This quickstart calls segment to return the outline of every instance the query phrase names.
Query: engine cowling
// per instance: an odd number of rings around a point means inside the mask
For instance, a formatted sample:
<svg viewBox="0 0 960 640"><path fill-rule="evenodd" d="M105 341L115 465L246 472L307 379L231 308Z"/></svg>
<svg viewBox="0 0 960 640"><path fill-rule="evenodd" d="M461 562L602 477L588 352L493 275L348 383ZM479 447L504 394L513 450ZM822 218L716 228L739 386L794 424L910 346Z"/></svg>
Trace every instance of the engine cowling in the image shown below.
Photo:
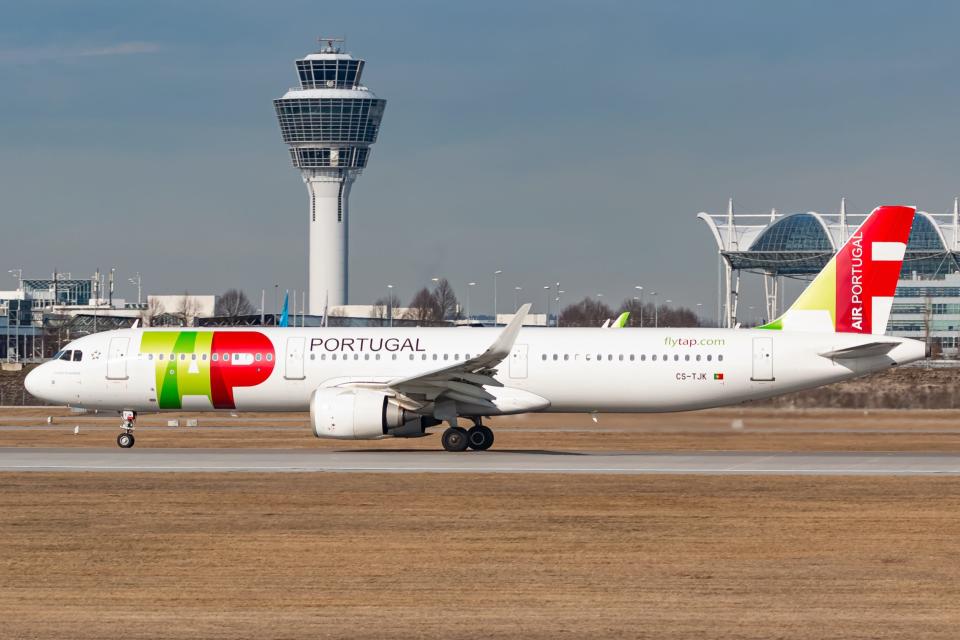
<svg viewBox="0 0 960 640"><path fill-rule="evenodd" d="M340 439L376 439L394 435L410 437L411 423L420 424L420 416L408 412L397 404L387 395L373 390L359 389L319 388L313 392L310 404L311 423L316 437Z"/></svg>

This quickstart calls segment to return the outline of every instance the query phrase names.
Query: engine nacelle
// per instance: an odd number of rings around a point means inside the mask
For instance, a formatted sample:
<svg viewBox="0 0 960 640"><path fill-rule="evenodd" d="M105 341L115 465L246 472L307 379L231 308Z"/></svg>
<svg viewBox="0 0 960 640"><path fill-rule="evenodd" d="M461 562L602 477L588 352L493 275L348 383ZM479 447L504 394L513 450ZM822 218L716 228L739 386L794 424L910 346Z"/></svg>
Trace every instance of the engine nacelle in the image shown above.
<svg viewBox="0 0 960 640"><path fill-rule="evenodd" d="M406 432L409 423L414 420L419 424L419 416L411 414L398 405L387 395L376 391L364 389L318 388L312 394L310 404L311 423L316 437L340 439L377 439L392 435L410 436ZM395 429L398 433L390 433Z"/></svg>

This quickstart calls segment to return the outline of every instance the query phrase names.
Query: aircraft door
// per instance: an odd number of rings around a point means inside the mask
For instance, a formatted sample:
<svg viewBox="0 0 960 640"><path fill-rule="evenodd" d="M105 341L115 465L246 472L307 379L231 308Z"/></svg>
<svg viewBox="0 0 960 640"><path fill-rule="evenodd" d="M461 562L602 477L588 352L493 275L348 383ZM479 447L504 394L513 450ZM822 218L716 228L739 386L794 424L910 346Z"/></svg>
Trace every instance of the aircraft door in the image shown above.
<svg viewBox="0 0 960 640"><path fill-rule="evenodd" d="M752 373L751 380L756 381L771 381L775 379L773 370L772 347L773 340L771 337L753 338Z"/></svg>
<svg viewBox="0 0 960 640"><path fill-rule="evenodd" d="M304 355L305 337L292 337L287 339L286 346L285 371L284 378L291 380L301 380L305 378L304 367Z"/></svg>
<svg viewBox="0 0 960 640"><path fill-rule="evenodd" d="M527 378L528 368L528 345L522 344L516 344L510 356L509 371L510 377L514 379L523 379Z"/></svg>
<svg viewBox="0 0 960 640"><path fill-rule="evenodd" d="M113 338L109 341L106 378L112 380L124 380L128 378L127 371L127 356L130 338Z"/></svg>

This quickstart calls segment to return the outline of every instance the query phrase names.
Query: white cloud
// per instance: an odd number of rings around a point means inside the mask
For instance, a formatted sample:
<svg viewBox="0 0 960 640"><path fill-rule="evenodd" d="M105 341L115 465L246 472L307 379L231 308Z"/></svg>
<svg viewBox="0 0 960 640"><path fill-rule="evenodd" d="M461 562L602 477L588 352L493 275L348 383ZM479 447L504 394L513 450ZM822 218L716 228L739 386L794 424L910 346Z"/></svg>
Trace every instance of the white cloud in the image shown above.
<svg viewBox="0 0 960 640"><path fill-rule="evenodd" d="M4 49L0 49L0 64L27 64L57 60L66 60L78 58L120 56L156 53L162 49L158 43L135 41L93 46L70 46L50 45Z"/></svg>

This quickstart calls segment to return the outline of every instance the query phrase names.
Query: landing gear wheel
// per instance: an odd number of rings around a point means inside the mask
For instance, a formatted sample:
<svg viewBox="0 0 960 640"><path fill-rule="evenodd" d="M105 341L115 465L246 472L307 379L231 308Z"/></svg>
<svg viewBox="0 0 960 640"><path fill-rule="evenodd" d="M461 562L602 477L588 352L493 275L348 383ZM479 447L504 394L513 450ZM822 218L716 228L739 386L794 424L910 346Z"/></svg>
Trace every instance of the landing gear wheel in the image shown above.
<svg viewBox="0 0 960 640"><path fill-rule="evenodd" d="M124 448L129 448L133 447L135 443L135 439L133 433L121 433L117 438L117 443L119 447Z"/></svg>
<svg viewBox="0 0 960 640"><path fill-rule="evenodd" d="M478 450L487 450L493 445L494 439L493 431L488 427L481 425L476 425L467 432L468 445L471 449Z"/></svg>
<svg viewBox="0 0 960 640"><path fill-rule="evenodd" d="M461 452L466 450L468 446L468 434L465 429L458 427L451 427L444 431L441 439L444 450L452 452Z"/></svg>

